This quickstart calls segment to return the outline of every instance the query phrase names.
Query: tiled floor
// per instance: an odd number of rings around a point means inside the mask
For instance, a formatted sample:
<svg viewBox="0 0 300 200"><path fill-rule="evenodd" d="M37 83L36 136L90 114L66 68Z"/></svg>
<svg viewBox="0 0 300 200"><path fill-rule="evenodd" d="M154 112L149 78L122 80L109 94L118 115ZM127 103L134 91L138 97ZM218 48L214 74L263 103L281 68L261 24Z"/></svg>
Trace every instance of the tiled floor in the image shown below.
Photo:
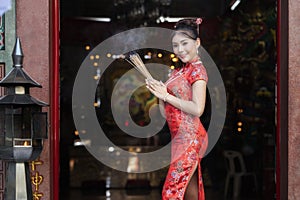
<svg viewBox="0 0 300 200"><path fill-rule="evenodd" d="M146 190L140 190L136 189L136 190L114 189L102 191L83 190L77 189L72 189L69 191L69 195L64 196L59 199L68 200L161 200L161 196L160 189L155 188L150 190L144 189ZM225 200L223 191L219 191L209 187L205 189L206 200ZM241 197L234 199L230 197L226 198L226 200L272 200L270 199L261 198L255 197L251 197L243 195Z"/></svg>
<svg viewBox="0 0 300 200"><path fill-rule="evenodd" d="M79 190L72 190L69 199L72 200L159 200L160 198L160 194L158 190L144 191L144 194L140 193L139 195L137 190L135 194L133 191L132 195L129 190L129 192L125 190L121 189L114 189L112 190L108 190L104 191L104 194L98 194L94 192L86 193L88 192L83 192Z"/></svg>
<svg viewBox="0 0 300 200"><path fill-rule="evenodd" d="M79 190L75 189L70 190L70 194L66 197L61 198L61 199L68 200L160 200L161 198L160 189L154 188L156 189L146 190L135 190L115 189L103 191L85 191L78 189ZM221 191L216 191L209 188L207 188L206 191L206 200L219 200L223 199L223 195Z"/></svg>

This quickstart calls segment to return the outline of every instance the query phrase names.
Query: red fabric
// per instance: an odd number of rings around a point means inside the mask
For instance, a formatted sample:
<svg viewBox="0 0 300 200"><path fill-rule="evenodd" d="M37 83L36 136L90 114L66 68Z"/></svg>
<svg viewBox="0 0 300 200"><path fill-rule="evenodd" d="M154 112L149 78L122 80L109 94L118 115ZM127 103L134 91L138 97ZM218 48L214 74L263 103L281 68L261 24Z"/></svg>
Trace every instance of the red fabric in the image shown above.
<svg viewBox="0 0 300 200"><path fill-rule="evenodd" d="M162 200L183 200L187 186L192 176L197 168L198 166L198 185L199 189L198 200L203 200L205 199L200 162L206 150L208 141L207 134L199 118L199 117L186 113L175 107L167 103L165 105L165 112L171 135L172 141L172 150L171 162L162 193ZM208 80L205 68L199 60L192 63L187 63L182 69L174 70L166 84L170 94L184 100L192 100L192 84L198 80Z"/></svg>

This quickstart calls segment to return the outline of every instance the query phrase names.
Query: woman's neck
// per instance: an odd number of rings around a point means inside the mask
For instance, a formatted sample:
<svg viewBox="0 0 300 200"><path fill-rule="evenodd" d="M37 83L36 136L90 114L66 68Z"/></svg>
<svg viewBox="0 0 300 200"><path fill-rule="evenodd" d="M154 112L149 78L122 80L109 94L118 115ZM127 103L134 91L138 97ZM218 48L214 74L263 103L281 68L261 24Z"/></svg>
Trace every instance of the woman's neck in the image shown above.
<svg viewBox="0 0 300 200"><path fill-rule="evenodd" d="M198 55L196 56L192 59L185 64L193 63L199 61L199 59L200 59Z"/></svg>

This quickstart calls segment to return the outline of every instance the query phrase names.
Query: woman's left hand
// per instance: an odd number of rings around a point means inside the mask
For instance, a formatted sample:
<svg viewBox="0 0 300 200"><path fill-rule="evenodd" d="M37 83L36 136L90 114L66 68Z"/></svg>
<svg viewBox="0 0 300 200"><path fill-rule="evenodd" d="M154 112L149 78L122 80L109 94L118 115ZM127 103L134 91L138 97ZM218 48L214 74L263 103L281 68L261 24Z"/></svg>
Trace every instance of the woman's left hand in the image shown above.
<svg viewBox="0 0 300 200"><path fill-rule="evenodd" d="M163 82L159 81L158 81L154 79L146 79L146 86L150 91L153 94L158 98L162 100L164 100L164 99L168 94L166 85Z"/></svg>

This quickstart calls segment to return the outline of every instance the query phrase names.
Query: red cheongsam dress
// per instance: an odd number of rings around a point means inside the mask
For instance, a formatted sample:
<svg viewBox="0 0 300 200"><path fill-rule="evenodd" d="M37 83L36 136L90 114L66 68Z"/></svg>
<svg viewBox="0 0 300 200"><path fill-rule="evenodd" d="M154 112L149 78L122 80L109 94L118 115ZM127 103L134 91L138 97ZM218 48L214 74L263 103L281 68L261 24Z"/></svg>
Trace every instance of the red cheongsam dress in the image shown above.
<svg viewBox="0 0 300 200"><path fill-rule="evenodd" d="M185 112L167 103L165 105L165 114L170 131L172 140L171 155L171 161L167 176L164 185L162 193L162 200L183 200L188 184L195 171L198 170L198 200L204 200L205 198L202 177L200 163L203 156L206 150L208 142L207 134L201 122L199 117ZM192 99L192 84L198 80L208 81L206 70L199 59L194 62L188 63L182 68L174 70L166 83L168 91L170 94L184 100L191 101Z"/></svg>

